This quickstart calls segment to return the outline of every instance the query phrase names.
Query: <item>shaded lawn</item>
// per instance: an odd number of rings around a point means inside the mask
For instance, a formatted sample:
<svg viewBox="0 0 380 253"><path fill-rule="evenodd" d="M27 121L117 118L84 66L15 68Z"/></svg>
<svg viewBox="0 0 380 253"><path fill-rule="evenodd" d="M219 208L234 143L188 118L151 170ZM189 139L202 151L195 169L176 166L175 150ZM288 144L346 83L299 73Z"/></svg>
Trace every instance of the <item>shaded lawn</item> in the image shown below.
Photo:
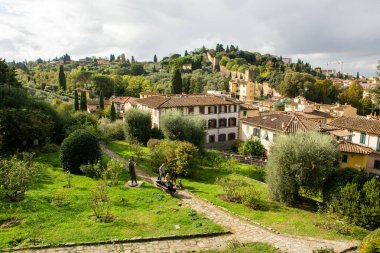
<svg viewBox="0 0 380 253"><path fill-rule="evenodd" d="M261 169L256 167L244 164L240 164L236 170L232 172L203 166L195 172L191 178L183 179L184 188L217 205L222 207L272 228L280 232L296 235L320 238L329 239L361 239L369 232L361 227L347 225L349 230L353 230L350 236L338 232L341 228L326 229L315 226L318 223L323 224L336 222L334 219L325 214L319 214L314 201L305 201L293 207L289 206L270 200L267 193L267 185L254 179L262 178ZM240 180L243 180L255 187L260 194L261 198L260 205L265 208L262 210L254 210L241 204L222 201L219 197L223 192L220 186L216 185L215 180L219 177L233 177ZM110 148L116 152L132 152L130 151L124 151L130 147L126 142L120 141L111 143ZM140 168L151 172L152 168L149 161L149 157L145 157L144 165ZM150 153L148 148L146 154Z"/></svg>
<svg viewBox="0 0 380 253"><path fill-rule="evenodd" d="M0 220L18 216L22 219L22 224L9 228L0 228L0 248L15 246L21 246L51 244L70 242L94 242L104 240L130 238L139 236L143 237L186 234L223 231L221 227L198 215L194 215L190 209L178 206L178 199L173 198L151 185L145 182L141 188L132 189L124 187L125 181L116 186L108 187L112 205L112 213L116 218L112 223L99 223L92 217L93 213L89 205L88 198L91 190L96 184L96 180L82 176L72 175L72 188L64 188L67 183L60 165L57 152L52 154L44 154L37 158L40 174L35 185L26 194L24 200L17 203L6 203L0 202ZM51 198L58 194L62 195L70 202L68 206L59 207L51 203ZM123 179L128 180L129 176L124 172ZM180 229L176 229L175 225L180 225Z"/></svg>

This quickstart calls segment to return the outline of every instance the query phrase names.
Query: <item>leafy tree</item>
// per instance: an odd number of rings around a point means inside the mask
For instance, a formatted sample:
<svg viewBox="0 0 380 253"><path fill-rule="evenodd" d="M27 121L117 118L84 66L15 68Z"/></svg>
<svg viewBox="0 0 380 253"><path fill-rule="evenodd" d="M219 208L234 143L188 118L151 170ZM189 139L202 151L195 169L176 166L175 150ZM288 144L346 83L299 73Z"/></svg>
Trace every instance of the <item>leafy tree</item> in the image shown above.
<svg viewBox="0 0 380 253"><path fill-rule="evenodd" d="M117 117L116 111L115 108L114 102L112 102L111 107L110 114L110 118L111 122L115 121Z"/></svg>
<svg viewBox="0 0 380 253"><path fill-rule="evenodd" d="M200 117L184 117L180 111L174 110L168 110L160 119L160 128L164 134L167 139L174 140L186 141L190 142L199 147L203 147L205 138L206 123L204 119Z"/></svg>
<svg viewBox="0 0 380 253"><path fill-rule="evenodd" d="M72 80L74 83L78 83L83 87L87 86L87 84L91 81L92 75L93 73L87 70L86 71L83 67L79 69L72 72L70 76Z"/></svg>
<svg viewBox="0 0 380 253"><path fill-rule="evenodd" d="M37 172L35 167L31 160L31 156L25 153L24 154L24 159L20 160L15 156L9 159L0 159L0 193L3 193L10 201L15 201L27 191L33 182Z"/></svg>
<svg viewBox="0 0 380 253"><path fill-rule="evenodd" d="M157 57L155 53L153 60L154 63L157 63Z"/></svg>
<svg viewBox="0 0 380 253"><path fill-rule="evenodd" d="M110 62L116 61L115 60L115 55L114 54L110 54Z"/></svg>
<svg viewBox="0 0 380 253"><path fill-rule="evenodd" d="M263 145L261 144L260 140L254 139L249 139L251 140L247 140L240 145L238 151L239 154L243 155L256 156L261 157L264 155L265 149Z"/></svg>
<svg viewBox="0 0 380 253"><path fill-rule="evenodd" d="M339 97L340 97L340 102L342 103L346 103L350 104L355 107L358 108L360 104L359 102L363 95L363 88L358 81L353 81L350 86L341 93Z"/></svg>
<svg viewBox="0 0 380 253"><path fill-rule="evenodd" d="M81 174L80 166L87 164L92 164L101 159L101 152L99 144L95 136L88 131L87 130L79 129L70 134L63 142L60 149L60 158L63 170L69 171L74 174Z"/></svg>
<svg viewBox="0 0 380 253"><path fill-rule="evenodd" d="M138 141L136 142L142 143L145 145L148 141L150 137L151 133L151 116L149 112L141 111L143 110L135 109L134 108L129 110L125 113L125 135L127 139L131 142Z"/></svg>
<svg viewBox="0 0 380 253"><path fill-rule="evenodd" d="M99 108L102 110L104 110L104 98L103 93L101 90L99 97Z"/></svg>
<svg viewBox="0 0 380 253"><path fill-rule="evenodd" d="M78 111L79 109L79 99L77 90L75 90L74 97L74 107L75 111Z"/></svg>
<svg viewBox="0 0 380 253"><path fill-rule="evenodd" d="M278 87L278 91L284 96L289 97L295 97L299 95L304 95L305 91L305 87L306 87L315 83L315 80L313 76L309 74L294 72L287 72L283 80Z"/></svg>
<svg viewBox="0 0 380 253"><path fill-rule="evenodd" d="M268 183L269 193L272 199L282 202L289 203L296 201L299 196L301 187L306 192L316 193L321 190L325 179L329 173L338 167L340 154L336 142L332 137L315 132L297 132L296 134L284 135L279 136L271 146L269 151L270 155L266 169L266 182Z"/></svg>
<svg viewBox="0 0 380 253"><path fill-rule="evenodd" d="M59 83L60 87L64 90L66 90L66 77L64 71L63 65L60 65L59 70Z"/></svg>
<svg viewBox="0 0 380 253"><path fill-rule="evenodd" d="M140 63L132 62L130 70L130 73L132 76L143 75L146 73L142 64Z"/></svg>
<svg viewBox="0 0 380 253"><path fill-rule="evenodd" d="M197 168L198 164L199 152L197 148L192 144L188 142L180 141L162 140L157 144L155 145L151 156L153 164L158 168L164 162L169 170L175 170L178 174L183 175L189 175L193 170Z"/></svg>
<svg viewBox="0 0 380 253"><path fill-rule="evenodd" d="M17 81L15 72L14 68L10 68L6 63L5 60L0 58L0 86L3 85L17 86L21 86L21 84Z"/></svg>
<svg viewBox="0 0 380 253"><path fill-rule="evenodd" d="M114 93L115 86L114 81L110 76L98 74L93 76L92 77L92 81L95 89L95 93L99 95L100 95L100 92L103 92L103 95L107 98L111 97Z"/></svg>
<svg viewBox="0 0 380 253"><path fill-rule="evenodd" d="M176 69L173 75L171 83L172 91L172 93L177 94L181 94L182 92L182 80L181 73L179 69Z"/></svg>

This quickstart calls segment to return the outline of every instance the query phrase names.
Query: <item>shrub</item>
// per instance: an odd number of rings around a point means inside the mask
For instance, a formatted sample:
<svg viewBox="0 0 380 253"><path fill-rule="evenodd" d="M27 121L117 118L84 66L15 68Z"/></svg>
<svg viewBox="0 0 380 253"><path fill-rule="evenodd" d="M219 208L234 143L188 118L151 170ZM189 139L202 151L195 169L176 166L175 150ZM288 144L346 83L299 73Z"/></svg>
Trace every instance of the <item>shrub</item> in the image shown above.
<svg viewBox="0 0 380 253"><path fill-rule="evenodd" d="M256 156L261 157L263 156L265 152L265 148L264 147L261 143L260 140L256 140L251 139L253 140L247 140L242 143L239 147L238 149L238 153L242 155Z"/></svg>
<svg viewBox="0 0 380 253"><path fill-rule="evenodd" d="M112 185L116 185L119 183L120 179L122 173L124 168L124 164L123 160L115 159L111 159L107 164L107 169L105 172L105 174L106 178L110 180L110 184Z"/></svg>
<svg viewBox="0 0 380 253"><path fill-rule="evenodd" d="M199 150L192 144L188 142L174 141L167 140L163 140L158 143L151 154L151 159L153 164L157 169L164 162L168 168L175 170L178 174L183 175L187 175L198 166L198 156Z"/></svg>
<svg viewBox="0 0 380 253"><path fill-rule="evenodd" d="M239 189L239 196L240 194L242 204L253 209L258 209L259 207L258 202L261 198L260 193L255 189L251 186L246 186Z"/></svg>
<svg viewBox="0 0 380 253"><path fill-rule="evenodd" d="M101 160L99 160L93 164L89 164L83 165L80 166L80 171L87 176L93 178L101 178L103 175L104 171L106 171L107 167L105 163Z"/></svg>
<svg viewBox="0 0 380 253"><path fill-rule="evenodd" d="M58 189L55 194L51 197L50 202L52 204L56 206L61 207L66 206L70 204L70 202L68 198L68 192L62 189Z"/></svg>
<svg viewBox="0 0 380 253"><path fill-rule="evenodd" d="M98 182L94 189L92 189L90 197L90 205L92 209L97 220L101 222L111 222L114 218L111 213L111 201L109 197L108 198L108 193L107 186L102 182Z"/></svg>
<svg viewBox="0 0 380 253"><path fill-rule="evenodd" d="M151 138L156 139L161 139L165 138L164 134L163 134L162 130L156 127L155 127L151 129Z"/></svg>
<svg viewBox="0 0 380 253"><path fill-rule="evenodd" d="M380 228L378 228L365 237L362 242L359 249L359 253L376 253L380 252Z"/></svg>
<svg viewBox="0 0 380 253"><path fill-rule="evenodd" d="M131 109L126 112L124 117L125 121L125 135L128 141L133 142L131 141L136 141L140 143L146 144L150 137L151 131L151 116L149 112L147 112L137 109Z"/></svg>
<svg viewBox="0 0 380 253"><path fill-rule="evenodd" d="M202 118L197 116L189 117L184 117L180 111L176 110L168 110L160 119L160 127L166 138L172 140L187 141L193 144L198 147L203 147L204 142L205 138L206 121Z"/></svg>
<svg viewBox="0 0 380 253"><path fill-rule="evenodd" d="M101 139L105 141L106 142L108 142L112 140L123 140L125 139L124 134L124 130L123 128L124 124L123 120L117 120L113 122L106 118L101 118L98 122L98 129L101 134Z"/></svg>
<svg viewBox="0 0 380 253"><path fill-rule="evenodd" d="M15 201L22 197L32 184L36 174L36 168L31 161L31 156L25 155L23 159L17 159L15 155L10 159L0 159L0 192L7 198L11 201Z"/></svg>
<svg viewBox="0 0 380 253"><path fill-rule="evenodd" d="M372 229L376 228L380 226L380 182L373 178L364 184L362 188L359 187L357 183L349 183L341 189L340 194L334 200L332 206L333 210L339 214L349 219L349 220L357 225L366 227Z"/></svg>
<svg viewBox="0 0 380 253"><path fill-rule="evenodd" d="M294 134L279 136L271 146L270 151L270 156L266 168L266 180L268 187L270 197L275 200L287 203L293 203L299 196L299 191L301 188L308 193L318 193L322 188L326 178L339 164L340 154L338 150L336 140L330 136L325 135L315 132L297 132Z"/></svg>
<svg viewBox="0 0 380 253"><path fill-rule="evenodd" d="M40 150L41 153L53 153L59 151L59 146L57 144L53 143L48 143L44 145Z"/></svg>
<svg viewBox="0 0 380 253"><path fill-rule="evenodd" d="M241 194L240 190L242 187L246 187L249 185L243 181L226 177L222 177L224 178L217 178L216 182L215 183L221 187L228 201L234 202L241 203L242 199L241 198Z"/></svg>
<svg viewBox="0 0 380 253"><path fill-rule="evenodd" d="M87 164L93 164L101 158L101 152L99 144L95 136L89 132L85 130L76 130L65 139L62 144L60 150L60 158L63 169L75 174L81 174L80 165Z"/></svg>

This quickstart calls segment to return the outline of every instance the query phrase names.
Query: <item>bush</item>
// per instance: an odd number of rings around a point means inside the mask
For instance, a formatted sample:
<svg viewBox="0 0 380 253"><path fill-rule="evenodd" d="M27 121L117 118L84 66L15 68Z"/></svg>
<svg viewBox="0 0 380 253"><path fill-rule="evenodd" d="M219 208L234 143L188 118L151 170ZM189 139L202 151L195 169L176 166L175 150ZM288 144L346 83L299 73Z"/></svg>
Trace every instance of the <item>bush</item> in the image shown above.
<svg viewBox="0 0 380 253"><path fill-rule="evenodd" d="M125 121L125 135L127 139L129 142L136 141L140 143L146 144L150 137L151 131L151 116L149 112L141 111L143 110L135 109L134 108L129 110L125 113L124 119Z"/></svg>
<svg viewBox="0 0 380 253"><path fill-rule="evenodd" d="M92 209L97 220L101 222L111 222L114 218L111 213L111 201L109 197L108 198L108 193L107 186L102 182L98 182L94 189L92 189L90 197L90 205Z"/></svg>
<svg viewBox="0 0 380 253"><path fill-rule="evenodd" d="M160 119L160 127L166 138L172 140L187 141L193 144L198 147L203 147L205 139L206 131L205 133L206 125L206 121L202 118L197 116L189 117L184 117L180 111L176 110L168 110Z"/></svg>
<svg viewBox="0 0 380 253"><path fill-rule="evenodd" d="M113 140L123 140L125 139L123 125L124 127L124 123L123 120L117 120L113 122L106 118L102 118L98 121L98 125L97 129L101 134L101 139L105 141L107 143Z"/></svg>
<svg viewBox="0 0 380 253"><path fill-rule="evenodd" d="M248 185L244 181L233 179L226 177L222 177L224 178L217 178L216 182L215 183L221 187L228 201L234 202L241 203L241 194L240 190L242 187L246 187Z"/></svg>
<svg viewBox="0 0 380 253"><path fill-rule="evenodd" d="M168 168L176 171L179 175L188 175L193 170L197 168L198 164L198 158L199 150L192 144L188 142L174 141L166 140L162 140L155 147L151 155L151 159L153 164L157 169L164 162Z"/></svg>
<svg viewBox="0 0 380 253"><path fill-rule="evenodd" d="M51 153L58 152L59 150L59 146L57 144L53 143L48 143L44 145L40 150L41 153Z"/></svg>
<svg viewBox="0 0 380 253"><path fill-rule="evenodd" d="M106 171L107 167L105 163L101 160L99 160L93 164L81 165L80 168L81 172L87 176L93 178L101 178L103 175L104 171Z"/></svg>
<svg viewBox="0 0 380 253"><path fill-rule="evenodd" d="M107 169L105 172L105 177L109 180L111 185L116 185L119 183L120 179L122 173L124 168L124 164L123 160L115 159L111 159L107 164Z"/></svg>
<svg viewBox="0 0 380 253"><path fill-rule="evenodd" d="M359 253L376 253L380 252L380 228L378 228L365 237L362 242L359 249Z"/></svg>
<svg viewBox="0 0 380 253"><path fill-rule="evenodd" d="M151 138L156 139L161 139L165 138L165 137L161 129L155 127L151 129Z"/></svg>
<svg viewBox="0 0 380 253"><path fill-rule="evenodd" d="M336 253L336 251L332 248L318 248L320 249L315 249L311 252L314 253Z"/></svg>
<svg viewBox="0 0 380 253"><path fill-rule="evenodd" d="M332 203L332 207L334 211L343 216L349 219L349 221L357 225L366 227L372 229L376 228L380 226L380 182L373 178L364 184L362 188L359 187L357 183L349 183L341 189L339 196L335 197Z"/></svg>
<svg viewBox="0 0 380 253"><path fill-rule="evenodd" d="M60 158L63 169L69 171L74 174L81 174L80 165L93 164L101 158L101 152L99 144L95 136L89 132L85 130L76 130L65 139L62 144L60 150Z"/></svg>
<svg viewBox="0 0 380 253"><path fill-rule="evenodd" d="M261 143L260 140L256 140L247 140L242 143L239 147L238 149L238 153L242 155L254 156L261 157L263 156L265 152L265 148L264 147Z"/></svg>
<svg viewBox="0 0 380 253"><path fill-rule="evenodd" d="M15 201L22 197L32 184L34 179L36 175L36 169L34 165L31 160L31 156L25 154L23 159L17 159L16 155L9 159L0 159L0 193L11 201Z"/></svg>
<svg viewBox="0 0 380 253"><path fill-rule="evenodd" d="M337 147L336 140L330 136L315 132L297 132L294 134L279 136L271 146L269 154L271 154L266 165L266 180L268 187L270 197L275 200L287 203L291 203L298 199L301 187L307 193L315 194L321 191L326 178L339 164L340 153Z"/></svg>

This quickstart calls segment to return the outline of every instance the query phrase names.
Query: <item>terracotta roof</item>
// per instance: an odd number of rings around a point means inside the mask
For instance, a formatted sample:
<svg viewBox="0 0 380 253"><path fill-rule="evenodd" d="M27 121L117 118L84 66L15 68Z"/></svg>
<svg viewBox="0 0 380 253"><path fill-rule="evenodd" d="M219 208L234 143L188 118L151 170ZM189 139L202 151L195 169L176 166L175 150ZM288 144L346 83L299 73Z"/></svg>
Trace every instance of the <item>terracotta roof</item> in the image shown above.
<svg viewBox="0 0 380 253"><path fill-rule="evenodd" d="M176 96L154 96L145 98L137 99L133 102L145 105L151 108L172 108L176 107L197 106L202 106L225 105L234 105L239 103L227 99L216 96L210 95L178 95Z"/></svg>
<svg viewBox="0 0 380 253"><path fill-rule="evenodd" d="M110 99L112 102L117 103L125 104L131 97L125 96L112 96Z"/></svg>
<svg viewBox="0 0 380 253"><path fill-rule="evenodd" d="M87 100L87 105L99 105L99 100L89 100L88 102ZM111 104L109 100L104 100L104 105L109 105Z"/></svg>
<svg viewBox="0 0 380 253"><path fill-rule="evenodd" d="M380 135L380 121L376 120L368 119L365 117L361 116L357 116L353 117L344 116L342 117L336 118L336 119L329 123L329 125L337 127L344 129L355 130L360 132L364 132L373 134Z"/></svg>
<svg viewBox="0 0 380 253"><path fill-rule="evenodd" d="M257 105L249 104L240 104L240 109L245 110L257 110L258 108L258 106Z"/></svg>
<svg viewBox="0 0 380 253"><path fill-rule="evenodd" d="M340 137L352 136L354 134L349 132L349 131L346 130L336 129L328 132L330 133L330 134L335 136Z"/></svg>
<svg viewBox="0 0 380 253"><path fill-rule="evenodd" d="M269 114L258 116L248 118L242 121L244 123L265 128L270 129L281 132L292 133L298 131L320 131L321 129L319 123L302 118L295 115L290 115L282 113L275 114Z"/></svg>
<svg viewBox="0 0 380 253"><path fill-rule="evenodd" d="M331 114L319 111L314 110L314 111L309 113L301 112L296 112L294 113L301 117L313 119L320 119L331 118L335 118L335 116L331 115Z"/></svg>
<svg viewBox="0 0 380 253"><path fill-rule="evenodd" d="M340 152L352 153L361 154L370 154L374 152L371 148L363 146L349 142L345 141L340 141L342 142L338 142Z"/></svg>

